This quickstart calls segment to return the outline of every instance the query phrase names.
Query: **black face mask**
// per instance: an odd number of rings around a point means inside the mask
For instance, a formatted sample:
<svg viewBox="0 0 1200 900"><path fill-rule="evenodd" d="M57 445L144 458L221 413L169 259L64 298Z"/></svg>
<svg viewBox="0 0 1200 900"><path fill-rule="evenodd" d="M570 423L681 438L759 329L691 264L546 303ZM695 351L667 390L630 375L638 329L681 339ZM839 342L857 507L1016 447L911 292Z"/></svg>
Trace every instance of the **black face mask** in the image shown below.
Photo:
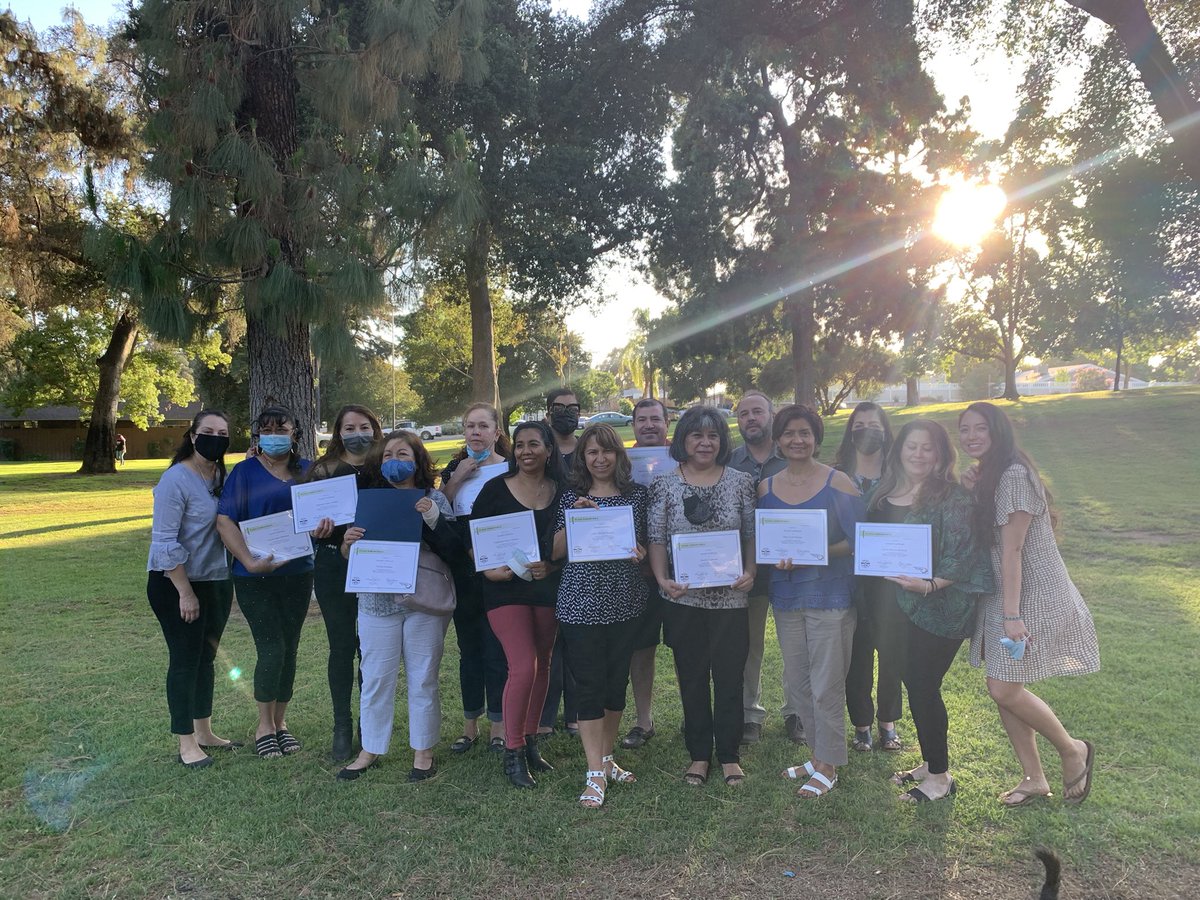
<svg viewBox="0 0 1200 900"><path fill-rule="evenodd" d="M562 435L571 435L576 429L579 422L579 412L571 410L564 410L562 411L556 411L551 414L551 425L554 431Z"/></svg>
<svg viewBox="0 0 1200 900"><path fill-rule="evenodd" d="M230 444L230 438L226 436L209 434L197 434L193 436L194 449L199 455L209 461L215 462L225 456Z"/></svg>
<svg viewBox="0 0 1200 900"><path fill-rule="evenodd" d="M853 445L857 451L865 455L871 455L880 450L884 442L884 432L871 428L864 428L851 433L851 438Z"/></svg>

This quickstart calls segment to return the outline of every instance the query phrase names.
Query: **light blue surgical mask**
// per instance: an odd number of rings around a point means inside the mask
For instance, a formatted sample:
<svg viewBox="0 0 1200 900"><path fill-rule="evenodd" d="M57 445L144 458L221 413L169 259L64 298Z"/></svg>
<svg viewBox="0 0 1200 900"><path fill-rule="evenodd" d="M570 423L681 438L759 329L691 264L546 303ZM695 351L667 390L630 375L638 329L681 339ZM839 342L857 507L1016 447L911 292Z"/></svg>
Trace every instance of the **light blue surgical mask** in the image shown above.
<svg viewBox="0 0 1200 900"><path fill-rule="evenodd" d="M275 457L281 457L286 455L291 451L293 444L293 439L291 435L261 434L258 439L258 445L261 452L268 456Z"/></svg>
<svg viewBox="0 0 1200 900"><path fill-rule="evenodd" d="M402 459L390 459L383 462L381 466L381 475L391 483L398 484L405 482L415 474L416 466L414 461Z"/></svg>
<svg viewBox="0 0 1200 900"><path fill-rule="evenodd" d="M473 451L468 445L466 451L468 456L477 463L482 463L488 459L492 454L492 448L486 448L480 452Z"/></svg>

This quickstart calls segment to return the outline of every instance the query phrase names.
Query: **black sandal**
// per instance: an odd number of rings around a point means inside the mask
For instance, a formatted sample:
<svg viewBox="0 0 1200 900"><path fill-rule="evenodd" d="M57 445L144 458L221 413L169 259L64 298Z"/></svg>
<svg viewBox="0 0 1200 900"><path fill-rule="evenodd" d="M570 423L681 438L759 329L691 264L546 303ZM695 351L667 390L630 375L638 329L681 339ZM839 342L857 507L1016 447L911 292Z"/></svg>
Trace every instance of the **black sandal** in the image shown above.
<svg viewBox="0 0 1200 900"><path fill-rule="evenodd" d="M855 729L854 737L852 743L852 749L858 752L871 752L873 749L872 737L870 727L866 729Z"/></svg>
<svg viewBox="0 0 1200 900"><path fill-rule="evenodd" d="M261 758L268 759L281 758L283 754L276 734L272 733L263 736L255 740L255 753Z"/></svg>
<svg viewBox="0 0 1200 900"><path fill-rule="evenodd" d="M888 752L897 752L903 749L903 744L895 728L885 729L880 728L880 739L881 749Z"/></svg>
<svg viewBox="0 0 1200 900"><path fill-rule="evenodd" d="M286 756L299 752L302 748L301 743L286 729L282 729L276 732L276 737L278 741L280 751Z"/></svg>

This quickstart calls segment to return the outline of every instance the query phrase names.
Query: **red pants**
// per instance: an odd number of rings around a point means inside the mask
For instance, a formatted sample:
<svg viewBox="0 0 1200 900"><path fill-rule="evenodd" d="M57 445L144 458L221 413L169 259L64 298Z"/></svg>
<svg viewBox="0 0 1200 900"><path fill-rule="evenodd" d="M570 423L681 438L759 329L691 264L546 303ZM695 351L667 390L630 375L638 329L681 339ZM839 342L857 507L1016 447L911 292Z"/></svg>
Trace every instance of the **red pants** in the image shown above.
<svg viewBox="0 0 1200 900"><path fill-rule="evenodd" d="M506 735L506 746L510 749L524 748L524 736L536 734L547 692L552 655L557 631L554 607L507 605L487 611L488 622L503 648L508 664L508 675L503 694L503 711Z"/></svg>

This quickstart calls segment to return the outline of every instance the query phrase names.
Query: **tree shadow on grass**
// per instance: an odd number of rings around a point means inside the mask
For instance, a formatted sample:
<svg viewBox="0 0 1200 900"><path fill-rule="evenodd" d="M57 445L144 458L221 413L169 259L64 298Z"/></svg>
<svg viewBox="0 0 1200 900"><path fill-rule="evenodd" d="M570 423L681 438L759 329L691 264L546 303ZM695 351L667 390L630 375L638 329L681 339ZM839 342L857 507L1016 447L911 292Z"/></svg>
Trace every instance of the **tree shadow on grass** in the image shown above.
<svg viewBox="0 0 1200 900"><path fill-rule="evenodd" d="M95 520L53 525L11 532L0 532L0 540L21 538L41 534L69 531L93 527L131 522L138 522L150 520L151 516L147 514L108 519Z"/></svg>

